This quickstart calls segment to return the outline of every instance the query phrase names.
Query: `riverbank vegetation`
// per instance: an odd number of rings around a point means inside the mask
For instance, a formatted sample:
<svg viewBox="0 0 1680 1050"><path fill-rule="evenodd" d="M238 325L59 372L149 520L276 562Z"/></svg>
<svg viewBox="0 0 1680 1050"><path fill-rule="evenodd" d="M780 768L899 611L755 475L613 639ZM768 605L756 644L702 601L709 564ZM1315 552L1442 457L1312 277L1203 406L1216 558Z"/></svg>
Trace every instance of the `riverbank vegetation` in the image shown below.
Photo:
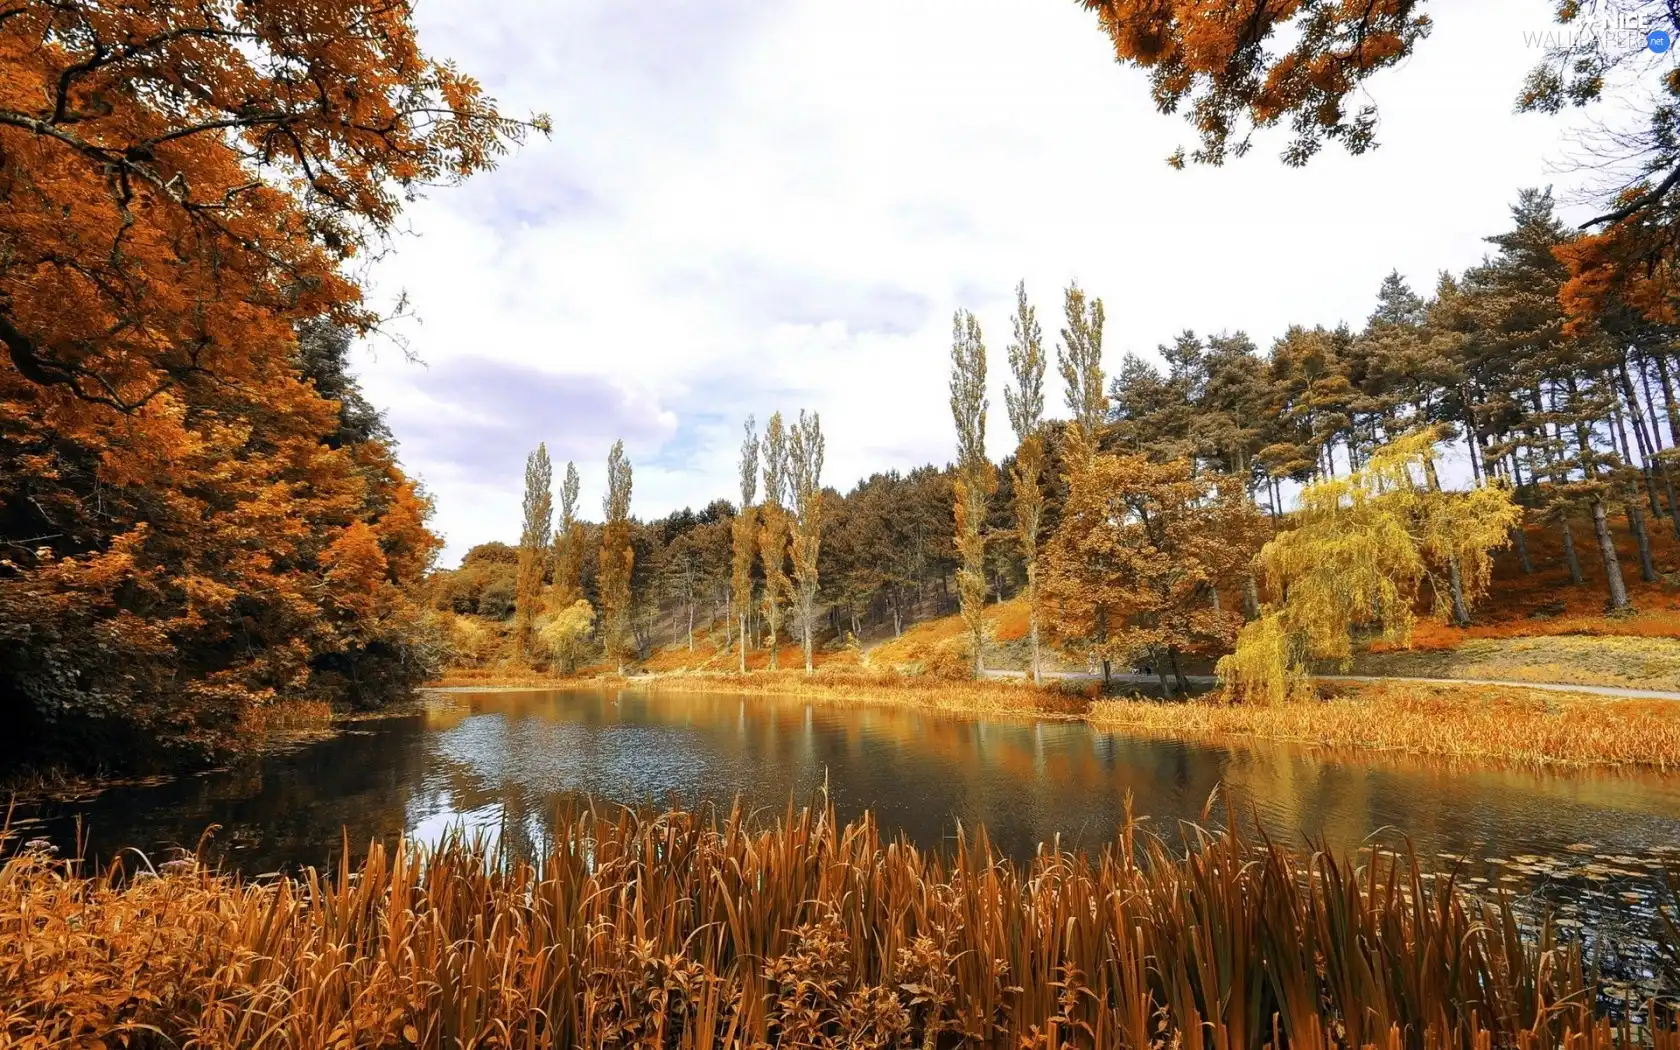
<svg viewBox="0 0 1680 1050"><path fill-rule="evenodd" d="M1019 448L1000 465L985 460L987 347L979 318L961 311L954 322L950 400L957 437L957 465L870 477L847 493L827 490L799 586L801 625L785 631L780 618L793 592L787 543L774 540L789 460L777 415L761 438L750 424L740 463L745 514L725 500L631 528L631 671L692 665L777 666L784 646L799 642L812 672L831 661L887 664L955 678L995 669L1096 668L1104 675L1146 670L1165 697L1191 692L1189 679L1219 664L1229 698L1277 704L1302 688L1311 671L1363 669L1372 655L1534 633L1650 637L1658 663L1680 629L1680 519L1675 515L1676 351L1665 322L1618 306L1571 314L1560 299L1577 235L1560 224L1547 193L1523 192L1487 260L1420 297L1396 274L1382 282L1372 313L1359 325L1288 329L1264 354L1245 333L1184 334L1158 349L1164 368L1127 353L1112 376L1103 371L1104 303L1075 284L1063 291L1064 326L1051 348L1024 286L1017 289L1005 393ZM505 580L514 552L493 543L471 550L459 570L434 575L434 608L454 616L462 667L547 667L544 653L523 664L502 641L499 618L520 616ZM893 658L914 621L958 615L967 636L940 640L916 661ZM1043 377L1052 354L1062 375L1068 419L1043 419ZM1002 640L992 630L998 608L1022 609L1025 633ZM597 602L587 539L578 595ZM1611 669L1602 684L1632 684ZM532 615L557 616L553 600Z"/></svg>
<svg viewBox="0 0 1680 1050"><path fill-rule="evenodd" d="M359 866L247 882L184 862L97 877L33 852L0 868L0 1028L9 1045L190 1045L223 1047L420 1046L1147 1047L1207 1044L1240 1049L1347 1046L1676 1047L1673 1004L1623 1004L1622 1022L1598 1012L1611 1005L1581 956L1545 919L1531 929L1506 897L1475 899L1447 876L1423 876L1409 857L1304 857L1217 831L1156 838L1130 823L1104 849L1074 854L1049 846L1025 866L996 854L981 829L968 829L946 853L886 839L869 817L841 825L831 808L789 810L772 825L733 812L564 812L549 845L536 860L498 855L453 836L431 852L375 843Z"/></svg>
<svg viewBox="0 0 1680 1050"><path fill-rule="evenodd" d="M1680 705L1671 700L1615 697L1513 686L1447 683L1326 681L1286 704L1166 703L1143 697L1103 697L1094 682L1052 682L1038 688L1026 680L966 682L910 675L828 669L812 676L788 672L742 674L723 671L666 672L649 676L584 678L489 670L450 672L435 684L444 689L500 688L642 690L664 693L749 695L831 705L893 706L972 717L1073 719L1125 733L1213 742L1251 740L1302 744L1334 752L1382 751L1441 758L1474 759L1490 763L1680 770Z"/></svg>

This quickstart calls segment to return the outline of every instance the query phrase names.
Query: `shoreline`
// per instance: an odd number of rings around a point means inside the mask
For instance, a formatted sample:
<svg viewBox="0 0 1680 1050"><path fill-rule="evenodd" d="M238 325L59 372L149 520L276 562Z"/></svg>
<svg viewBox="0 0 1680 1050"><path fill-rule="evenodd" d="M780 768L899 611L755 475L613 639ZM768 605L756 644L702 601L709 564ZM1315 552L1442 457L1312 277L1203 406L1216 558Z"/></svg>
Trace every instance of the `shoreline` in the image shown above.
<svg viewBox="0 0 1680 1050"><path fill-rule="evenodd" d="M1666 699L1622 698L1503 684L1338 681L1317 700L1264 706L1195 699L1183 701L1096 697L1051 686L1035 687L1022 681L965 682L909 677L758 671L747 675L685 672L633 676L553 677L543 675L445 676L426 690L463 693L517 689L589 690L618 688L670 693L734 692L828 703L905 707L958 715L1080 721L1097 729L1184 740L1252 740L1312 746L1339 751L1385 752L1494 763L1670 773L1680 771L1680 702Z"/></svg>

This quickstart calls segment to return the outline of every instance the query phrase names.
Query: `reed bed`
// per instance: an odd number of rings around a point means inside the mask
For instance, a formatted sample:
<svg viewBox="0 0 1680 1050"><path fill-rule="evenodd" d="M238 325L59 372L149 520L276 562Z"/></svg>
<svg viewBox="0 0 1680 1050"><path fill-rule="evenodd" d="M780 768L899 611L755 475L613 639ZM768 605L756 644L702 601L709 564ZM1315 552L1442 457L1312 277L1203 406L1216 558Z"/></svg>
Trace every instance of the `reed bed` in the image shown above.
<svg viewBox="0 0 1680 1050"><path fill-rule="evenodd" d="M547 853L531 863L455 836L432 850L374 845L359 866L266 881L242 881L187 862L92 878L41 854L23 854L0 868L0 1037L8 1047L322 1048L327 1047L945 1048L954 1047L1221 1050L1297 1047L1403 1050L1640 1046L1680 1050L1670 1008L1652 1002L1609 1020L1576 948L1560 943L1548 924L1525 936L1507 900L1482 901L1392 855L1302 857L1227 833L1191 831L1185 851L1129 827L1099 853L1046 849L1024 867L999 857L979 828L944 853L885 838L869 817L842 826L829 805L787 811L771 825L734 811L560 812Z"/></svg>
<svg viewBox="0 0 1680 1050"><path fill-rule="evenodd" d="M1475 758L1533 764L1621 766L1667 770L1680 768L1680 703L1664 700L1622 699L1493 685L1434 685L1419 683L1360 683L1323 699L1266 706L1201 702L1172 705L1142 700L1096 701L1087 716L1092 723L1133 732L1288 740L1337 749L1386 750L1441 757Z"/></svg>

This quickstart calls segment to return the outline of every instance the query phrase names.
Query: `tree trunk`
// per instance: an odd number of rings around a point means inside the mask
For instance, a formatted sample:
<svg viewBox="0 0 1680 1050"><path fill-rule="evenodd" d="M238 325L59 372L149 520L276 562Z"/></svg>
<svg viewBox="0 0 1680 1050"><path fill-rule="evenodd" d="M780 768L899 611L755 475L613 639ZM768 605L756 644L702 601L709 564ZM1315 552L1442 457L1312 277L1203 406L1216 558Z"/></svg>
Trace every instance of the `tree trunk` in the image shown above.
<svg viewBox="0 0 1680 1050"><path fill-rule="evenodd" d="M1660 384L1664 394L1665 407L1669 425L1670 446L1680 445L1680 402L1677 398L1672 374L1665 354L1659 353L1653 355L1658 367Z"/></svg>
<svg viewBox="0 0 1680 1050"><path fill-rule="evenodd" d="M1575 586L1583 585L1583 577L1569 521L1566 516L1561 519L1561 526L1564 543L1564 553L1571 584Z"/></svg>
<svg viewBox="0 0 1680 1050"><path fill-rule="evenodd" d="M1108 634L1106 619L1106 609L1099 607L1097 611L1097 629L1099 642L1106 645ZM1111 683L1112 674L1110 658L1105 654L1102 659L1102 678L1105 695Z"/></svg>
<svg viewBox="0 0 1680 1050"><path fill-rule="evenodd" d="M1663 452L1662 430L1650 384L1649 374L1646 368L1640 367L1640 376L1650 414L1650 428L1653 457L1664 487L1670 521L1676 536L1680 538L1680 505L1677 501L1672 473L1667 460L1655 454ZM1671 386L1669 382L1665 388L1670 427L1669 446L1673 447L1680 442L1680 429L1676 429L1676 407ZM1666 361L1659 356L1655 358L1666 379Z"/></svg>
<svg viewBox="0 0 1680 1050"><path fill-rule="evenodd" d="M1613 614L1629 611L1631 607L1614 542L1608 523L1608 516L1602 499L1594 498L1591 507L1594 527L1607 579L1608 598L1607 611Z"/></svg>
<svg viewBox="0 0 1680 1050"><path fill-rule="evenodd" d="M1645 523L1643 510L1639 504L1639 494L1636 487L1630 481L1628 485L1628 493L1625 505L1629 529L1635 540L1640 561L1641 580L1646 583L1656 583L1659 579L1652 558L1650 538Z"/></svg>
<svg viewBox="0 0 1680 1050"><path fill-rule="evenodd" d="M1172 688L1167 676L1165 662L1158 651L1152 650L1150 656L1164 699L1171 700L1174 696Z"/></svg>
<svg viewBox="0 0 1680 1050"><path fill-rule="evenodd" d="M748 670L747 663L747 652L749 644L748 623L748 614L744 610L740 617L740 627L738 639L740 656L739 663L740 673L746 674Z"/></svg>
<svg viewBox="0 0 1680 1050"><path fill-rule="evenodd" d="M1533 575L1534 569L1526 541L1526 532L1523 520L1519 520L1511 529L1513 544L1518 554L1522 573L1526 575Z"/></svg>
<svg viewBox="0 0 1680 1050"><path fill-rule="evenodd" d="M1464 597L1461 566L1455 554L1448 557L1449 583L1451 598L1451 617L1455 626L1466 627L1470 622L1470 616ZM1432 452L1426 451L1423 458L1427 484L1431 493L1439 493L1441 489L1437 472L1434 464Z"/></svg>
<svg viewBox="0 0 1680 1050"><path fill-rule="evenodd" d="M1258 619L1260 614L1260 604L1257 585L1254 577L1252 573L1244 575L1243 609L1246 623Z"/></svg>
<svg viewBox="0 0 1680 1050"><path fill-rule="evenodd" d="M1168 646L1168 655L1177 687L1181 695L1188 696L1190 689L1190 683L1181 668L1177 650L1175 646Z"/></svg>
<svg viewBox="0 0 1680 1050"><path fill-rule="evenodd" d="M1028 560L1026 568L1029 610L1030 666L1032 680L1035 686L1042 685L1042 679L1037 592L1037 565L1036 558Z"/></svg>
<svg viewBox="0 0 1680 1050"><path fill-rule="evenodd" d="M1454 625L1462 628L1470 625L1470 615L1465 601L1461 568L1457 557L1448 558L1449 584L1451 600L1451 615Z"/></svg>
<svg viewBox="0 0 1680 1050"><path fill-rule="evenodd" d="M813 643L814 613L814 600L806 597L803 601L802 617L804 628L804 636L803 640L805 671L808 675L814 672L814 647Z"/></svg>
<svg viewBox="0 0 1680 1050"><path fill-rule="evenodd" d="M1469 383L1461 384L1460 393L1466 427L1466 435L1473 475L1473 480L1478 487L1482 484L1486 473L1483 462L1480 433L1475 420L1475 415L1470 394Z"/></svg>

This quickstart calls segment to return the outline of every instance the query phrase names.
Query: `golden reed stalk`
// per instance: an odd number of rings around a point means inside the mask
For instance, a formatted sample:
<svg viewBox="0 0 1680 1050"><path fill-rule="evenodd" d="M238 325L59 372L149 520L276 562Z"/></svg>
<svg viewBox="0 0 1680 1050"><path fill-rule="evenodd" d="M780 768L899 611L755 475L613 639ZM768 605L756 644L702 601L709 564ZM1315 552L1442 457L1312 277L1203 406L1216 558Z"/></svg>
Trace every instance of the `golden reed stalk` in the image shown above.
<svg viewBox="0 0 1680 1050"><path fill-rule="evenodd" d="M258 882L215 873L190 861L91 878L38 852L16 856L0 870L0 1043L8 1047L324 1048L329 1047L952 1047L1237 1050L1270 1047L1580 1050L1637 1045L1680 1050L1671 1008L1645 1006L1640 1027L1599 1017L1578 949L1558 943L1549 925L1523 936L1508 901L1482 902L1392 854L1304 857L1228 834L1191 830L1186 854L1128 824L1102 851L1079 855L1048 847L1024 867L998 856L980 828L938 853L886 838L869 816L844 825L826 804L784 812L772 825L733 811L561 811L547 852L532 864L455 835L432 850L374 845L359 866Z"/></svg>

